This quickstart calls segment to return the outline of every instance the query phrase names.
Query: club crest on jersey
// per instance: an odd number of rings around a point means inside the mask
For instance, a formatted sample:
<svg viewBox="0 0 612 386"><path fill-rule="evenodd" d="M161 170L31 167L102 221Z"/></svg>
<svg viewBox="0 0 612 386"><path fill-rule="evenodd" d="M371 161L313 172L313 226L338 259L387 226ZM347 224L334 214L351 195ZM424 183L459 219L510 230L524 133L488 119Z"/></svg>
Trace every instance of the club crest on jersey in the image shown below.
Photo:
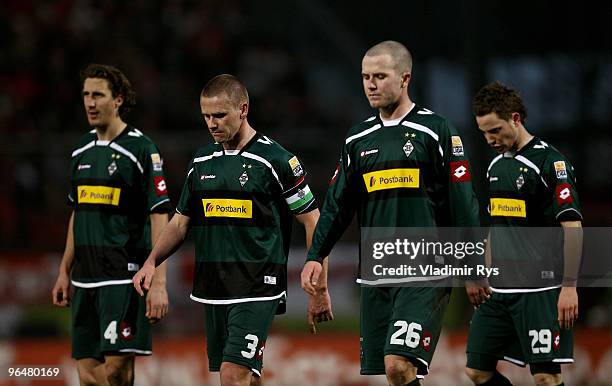
<svg viewBox="0 0 612 386"><path fill-rule="evenodd" d="M523 186L525 182L522 172L516 180L516 185L518 190L520 190Z"/></svg>
<svg viewBox="0 0 612 386"><path fill-rule="evenodd" d="M296 156L295 156L288 160L288 162L294 175L294 176L298 177L302 175L303 173L303 169L299 161Z"/></svg>
<svg viewBox="0 0 612 386"><path fill-rule="evenodd" d="M567 174L566 165L564 161L556 161L554 162L554 166L556 173L557 179L563 179L567 178Z"/></svg>
<svg viewBox="0 0 612 386"><path fill-rule="evenodd" d="M116 162L113 160L110 165L109 165L107 169L108 169L109 175L113 175L116 171L118 168Z"/></svg>
<svg viewBox="0 0 612 386"><path fill-rule="evenodd" d="M460 136L451 136L452 154L455 156L464 156L464 150L462 142Z"/></svg>
<svg viewBox="0 0 612 386"><path fill-rule="evenodd" d="M245 187L244 186L248 181L249 180L248 175L246 169L241 175L239 178L239 181L241 185L241 187Z"/></svg>
<svg viewBox="0 0 612 386"><path fill-rule="evenodd" d="M403 147L403 150L406 156L406 157L410 157L410 156L414 149L414 147L411 141L409 140L407 140Z"/></svg>

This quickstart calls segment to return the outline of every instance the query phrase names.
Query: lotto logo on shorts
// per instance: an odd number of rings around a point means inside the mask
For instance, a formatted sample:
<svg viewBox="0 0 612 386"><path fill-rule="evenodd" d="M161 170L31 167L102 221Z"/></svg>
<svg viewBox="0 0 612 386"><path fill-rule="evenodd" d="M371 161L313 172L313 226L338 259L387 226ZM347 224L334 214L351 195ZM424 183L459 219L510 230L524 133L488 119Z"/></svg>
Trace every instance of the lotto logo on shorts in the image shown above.
<svg viewBox="0 0 612 386"><path fill-rule="evenodd" d="M366 189L368 193L380 190L403 188L419 188L419 169L414 169L404 168L402 169L390 169L367 173L362 175Z"/></svg>
<svg viewBox="0 0 612 386"><path fill-rule="evenodd" d="M568 204L573 202L573 198L571 194L571 187L568 183L564 183L556 186L556 196L558 205Z"/></svg>
<svg viewBox="0 0 612 386"><path fill-rule="evenodd" d="M120 197L121 189L119 188L103 186L81 185L77 187L78 197L78 204L98 204L118 206Z"/></svg>
<svg viewBox="0 0 612 386"><path fill-rule="evenodd" d="M252 200L228 199L202 199L205 217L218 217L241 218L253 218L252 204Z"/></svg>
<svg viewBox="0 0 612 386"><path fill-rule="evenodd" d="M526 218L526 204L524 200L515 199L497 198L490 198L490 212L491 216L514 217L519 217Z"/></svg>

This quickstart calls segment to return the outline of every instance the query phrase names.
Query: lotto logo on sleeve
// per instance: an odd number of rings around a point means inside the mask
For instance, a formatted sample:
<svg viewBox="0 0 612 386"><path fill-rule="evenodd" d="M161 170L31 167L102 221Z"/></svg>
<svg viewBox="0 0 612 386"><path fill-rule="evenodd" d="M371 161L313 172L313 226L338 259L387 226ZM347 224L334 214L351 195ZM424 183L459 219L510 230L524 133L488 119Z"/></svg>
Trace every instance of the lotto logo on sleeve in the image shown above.
<svg viewBox="0 0 612 386"><path fill-rule="evenodd" d="M450 162L450 166L451 180L453 183L466 182L471 181L471 174L470 174L468 161L458 161L454 162Z"/></svg>
<svg viewBox="0 0 612 386"><path fill-rule="evenodd" d="M205 217L217 217L240 218L253 218L252 202L251 200L229 199L202 199Z"/></svg>
<svg viewBox="0 0 612 386"><path fill-rule="evenodd" d="M383 170L367 173L362 175L366 188L368 193L381 190L400 188L419 188L419 169L415 168L406 168L404 169L393 169Z"/></svg>
<svg viewBox="0 0 612 386"><path fill-rule="evenodd" d="M165 180L163 176L156 176L154 177L153 177L156 194L158 196L162 196L167 194L167 188Z"/></svg>
<svg viewBox="0 0 612 386"><path fill-rule="evenodd" d="M121 190L120 188L103 186L80 185L77 189L78 195L78 204L97 204L118 206L119 204Z"/></svg>
<svg viewBox="0 0 612 386"><path fill-rule="evenodd" d="M556 186L556 196L558 205L568 204L573 202L573 198L571 192L571 187L568 183L564 183Z"/></svg>

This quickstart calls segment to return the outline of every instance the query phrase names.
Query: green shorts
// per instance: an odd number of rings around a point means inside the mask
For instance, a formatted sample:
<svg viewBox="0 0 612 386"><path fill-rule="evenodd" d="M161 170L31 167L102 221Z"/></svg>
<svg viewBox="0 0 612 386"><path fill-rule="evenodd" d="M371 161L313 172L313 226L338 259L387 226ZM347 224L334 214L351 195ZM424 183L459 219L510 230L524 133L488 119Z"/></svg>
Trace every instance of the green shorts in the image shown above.
<svg viewBox="0 0 612 386"><path fill-rule="evenodd" d="M467 367L485 371L493 371L499 358L523 367L527 364L546 363L573 363L573 338L572 330L560 330L557 318L557 304L560 288L546 291L525 293L504 293L494 292L489 300L480 306L474 314L471 323L466 351L468 355Z"/></svg>
<svg viewBox="0 0 612 386"><path fill-rule="evenodd" d="M247 367L260 377L263 364L263 356L266 340L280 300L276 299L267 301L257 301L224 305L205 304L206 341L209 364L209 371L219 371L222 362L230 362Z"/></svg>
<svg viewBox="0 0 612 386"><path fill-rule="evenodd" d="M440 335L442 318L450 297L451 288L413 287L361 287L360 334L361 356L361 375L368 375L385 374L384 355L399 355L407 358L418 368L418 377L423 378L427 373Z"/></svg>
<svg viewBox="0 0 612 386"><path fill-rule="evenodd" d="M95 358L103 361L105 355L122 355L126 354L151 355L152 340L150 327L145 315L146 307L144 298L139 296L131 284L122 284L91 288L85 288L75 287L75 292L71 304L72 357L76 359Z"/></svg>

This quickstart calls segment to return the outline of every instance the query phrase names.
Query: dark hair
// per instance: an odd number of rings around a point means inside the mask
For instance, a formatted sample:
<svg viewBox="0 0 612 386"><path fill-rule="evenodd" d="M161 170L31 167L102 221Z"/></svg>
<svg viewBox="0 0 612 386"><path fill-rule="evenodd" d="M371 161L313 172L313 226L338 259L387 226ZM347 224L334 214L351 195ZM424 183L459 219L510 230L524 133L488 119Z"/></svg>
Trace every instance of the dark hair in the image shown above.
<svg viewBox="0 0 612 386"><path fill-rule="evenodd" d="M501 120L507 120L511 118L511 114L515 112L519 114L523 124L526 120L527 116L527 110L523 103L522 99L519 93L510 87L504 85L498 81L486 85L480 89L473 99L472 105L473 113L477 116L483 116L495 112Z"/></svg>
<svg viewBox="0 0 612 386"><path fill-rule="evenodd" d="M110 91L113 98L121 95L123 98L123 102L119 108L119 115L123 118L126 113L136 104L136 95L132 88L131 84L125 75L120 70L113 66L100 64L95 64L91 63L80 74L82 85L87 78L98 78L107 80Z"/></svg>
<svg viewBox="0 0 612 386"><path fill-rule="evenodd" d="M228 74L222 74L216 76L207 82L201 92L201 97L213 97L224 93L229 97L230 102L238 106L243 102L249 103L249 98L248 93L245 87L235 76Z"/></svg>

